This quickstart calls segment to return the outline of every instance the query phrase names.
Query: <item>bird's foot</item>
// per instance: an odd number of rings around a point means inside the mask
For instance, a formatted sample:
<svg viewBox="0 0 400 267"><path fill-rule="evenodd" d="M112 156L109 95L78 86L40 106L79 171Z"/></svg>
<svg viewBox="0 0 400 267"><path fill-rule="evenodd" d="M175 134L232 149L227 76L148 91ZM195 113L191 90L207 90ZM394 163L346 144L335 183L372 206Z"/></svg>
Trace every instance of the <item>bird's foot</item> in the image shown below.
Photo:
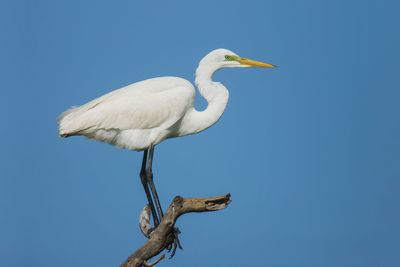
<svg viewBox="0 0 400 267"><path fill-rule="evenodd" d="M153 228L150 222L150 216L151 212L150 210L150 206L147 204L143 209L140 215L139 221L139 225L142 233L148 238L150 238L150 234L157 228L157 226ZM170 258L171 258L175 255L177 248L182 249L183 249L180 242L179 237L180 232L179 228L175 227L174 227L172 232L171 233L168 237L167 244L168 244L166 248L169 253L170 251Z"/></svg>
<svg viewBox="0 0 400 267"><path fill-rule="evenodd" d="M174 229L170 236L171 239L169 244L167 247L168 252L170 252L171 253L169 258L171 259L175 255L177 248L183 250L183 248L181 245L179 238L179 234L181 233L178 227L174 227Z"/></svg>

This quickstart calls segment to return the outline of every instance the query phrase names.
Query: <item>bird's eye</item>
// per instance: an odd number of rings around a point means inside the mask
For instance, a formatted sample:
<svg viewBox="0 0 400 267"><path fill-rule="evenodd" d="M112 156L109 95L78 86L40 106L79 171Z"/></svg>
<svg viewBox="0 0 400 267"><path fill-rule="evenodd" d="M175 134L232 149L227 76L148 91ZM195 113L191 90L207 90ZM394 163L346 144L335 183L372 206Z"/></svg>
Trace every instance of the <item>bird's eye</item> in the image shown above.
<svg viewBox="0 0 400 267"><path fill-rule="evenodd" d="M231 58L231 56L227 55L225 55L225 59L228 60L232 59Z"/></svg>

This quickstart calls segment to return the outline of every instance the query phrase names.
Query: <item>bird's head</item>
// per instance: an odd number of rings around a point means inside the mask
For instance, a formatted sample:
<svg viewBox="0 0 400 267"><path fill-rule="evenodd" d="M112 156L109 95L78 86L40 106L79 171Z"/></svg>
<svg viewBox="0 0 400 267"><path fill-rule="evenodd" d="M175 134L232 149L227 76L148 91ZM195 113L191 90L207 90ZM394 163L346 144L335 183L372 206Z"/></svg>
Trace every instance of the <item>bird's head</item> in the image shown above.
<svg viewBox="0 0 400 267"><path fill-rule="evenodd" d="M210 64L218 66L219 68L228 67L258 67L271 68L276 67L275 65L242 57L231 51L226 49L217 49L212 51L208 54L201 60L200 64L208 65Z"/></svg>

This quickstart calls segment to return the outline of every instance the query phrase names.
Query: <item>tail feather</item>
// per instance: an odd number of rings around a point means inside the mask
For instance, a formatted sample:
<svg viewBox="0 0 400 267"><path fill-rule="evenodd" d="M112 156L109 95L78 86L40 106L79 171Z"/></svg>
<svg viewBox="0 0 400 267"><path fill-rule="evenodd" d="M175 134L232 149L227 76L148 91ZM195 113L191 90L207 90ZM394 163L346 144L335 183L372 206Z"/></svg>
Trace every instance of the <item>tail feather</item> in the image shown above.
<svg viewBox="0 0 400 267"><path fill-rule="evenodd" d="M71 127L77 112L78 108L74 107L71 107L71 108L67 110L60 114L60 116L58 118L59 132L59 136L64 138L67 137L75 135L76 134L72 131Z"/></svg>
<svg viewBox="0 0 400 267"><path fill-rule="evenodd" d="M72 134L65 134L59 133L59 136L62 138L66 138L74 135Z"/></svg>

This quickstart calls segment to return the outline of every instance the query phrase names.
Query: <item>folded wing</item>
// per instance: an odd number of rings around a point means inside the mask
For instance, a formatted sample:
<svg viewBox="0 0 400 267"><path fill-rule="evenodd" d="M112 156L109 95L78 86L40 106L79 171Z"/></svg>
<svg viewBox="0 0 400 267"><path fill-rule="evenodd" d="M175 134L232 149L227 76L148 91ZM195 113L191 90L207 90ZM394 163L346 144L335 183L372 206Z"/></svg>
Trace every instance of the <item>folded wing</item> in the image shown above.
<svg viewBox="0 0 400 267"><path fill-rule="evenodd" d="M60 115L59 122L59 132L61 136L80 135L85 135L90 137L94 131L103 130L121 131L125 130L142 129L150 129L157 128L166 129L172 125L184 115L187 109L193 105L194 93L194 88L189 82L180 78L170 77L163 77L136 83L109 93L90 102L80 107L72 108Z"/></svg>

